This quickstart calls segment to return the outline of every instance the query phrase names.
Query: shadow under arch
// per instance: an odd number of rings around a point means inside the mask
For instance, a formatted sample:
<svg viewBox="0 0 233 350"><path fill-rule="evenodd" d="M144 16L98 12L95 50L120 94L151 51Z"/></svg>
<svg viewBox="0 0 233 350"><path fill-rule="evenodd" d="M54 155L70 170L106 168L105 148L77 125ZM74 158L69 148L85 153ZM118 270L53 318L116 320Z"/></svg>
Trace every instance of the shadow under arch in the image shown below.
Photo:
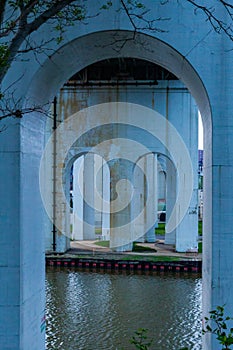
<svg viewBox="0 0 233 350"><path fill-rule="evenodd" d="M174 48L159 39L149 35L141 33L137 33L134 41L132 40L127 41L127 35L133 32L121 30L116 31L111 30L109 31L101 31L88 34L71 41L59 49L49 58L45 62L38 70L32 79L30 87L26 97L41 103L45 103L52 99L60 88L67 80L70 77L87 66L104 59L122 57L132 57L152 62L165 68L171 72L180 80L184 83L194 98L200 111L204 125L212 125L211 120L211 110L208 95L204 85L198 73L196 68L191 65L189 61ZM120 52L114 49L114 36L117 32L119 39L126 40L126 43Z"/></svg>

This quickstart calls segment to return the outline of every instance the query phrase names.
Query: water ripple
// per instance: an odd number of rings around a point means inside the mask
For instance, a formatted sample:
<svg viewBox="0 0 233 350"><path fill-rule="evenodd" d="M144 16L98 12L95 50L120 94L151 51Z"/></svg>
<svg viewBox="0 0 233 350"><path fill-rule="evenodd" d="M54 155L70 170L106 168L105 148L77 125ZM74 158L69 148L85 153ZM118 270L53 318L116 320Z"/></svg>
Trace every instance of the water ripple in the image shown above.
<svg viewBox="0 0 233 350"><path fill-rule="evenodd" d="M47 302L47 319L46 342L48 350L108 350L133 349L129 342L135 330L141 327L149 329L148 337L154 339L151 350L177 350L185 345L194 350L201 350L201 279L199 278L170 275L137 275L105 274L74 271L48 269L46 282Z"/></svg>

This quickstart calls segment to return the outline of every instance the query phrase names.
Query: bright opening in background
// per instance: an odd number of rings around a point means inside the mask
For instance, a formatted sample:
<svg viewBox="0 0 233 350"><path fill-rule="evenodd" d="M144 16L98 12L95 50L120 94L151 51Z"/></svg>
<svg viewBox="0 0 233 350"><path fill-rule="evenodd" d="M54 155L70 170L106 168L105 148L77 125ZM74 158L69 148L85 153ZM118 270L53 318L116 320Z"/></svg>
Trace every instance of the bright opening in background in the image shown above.
<svg viewBox="0 0 233 350"><path fill-rule="evenodd" d="M199 150L203 150L203 125L201 117L200 112L198 112L198 148Z"/></svg>

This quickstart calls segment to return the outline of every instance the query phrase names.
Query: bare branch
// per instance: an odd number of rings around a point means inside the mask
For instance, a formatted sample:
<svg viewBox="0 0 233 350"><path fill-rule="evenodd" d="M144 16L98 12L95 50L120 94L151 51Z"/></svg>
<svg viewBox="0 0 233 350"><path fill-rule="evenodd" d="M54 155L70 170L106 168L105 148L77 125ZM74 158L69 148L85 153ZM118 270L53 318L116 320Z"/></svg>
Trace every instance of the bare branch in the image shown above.
<svg viewBox="0 0 233 350"><path fill-rule="evenodd" d="M54 1L51 7L45 11L34 20L34 21L27 25L27 29L29 35L30 34L35 31L50 19L54 17L57 13L63 9L68 5L74 2L76 0L58 0Z"/></svg>
<svg viewBox="0 0 233 350"><path fill-rule="evenodd" d="M137 28L133 20L132 19L128 9L126 5L125 4L124 0L121 0L121 3L125 11L125 12L127 15L133 27L135 32L137 31Z"/></svg>
<svg viewBox="0 0 233 350"><path fill-rule="evenodd" d="M51 102L48 102L42 106L34 103L29 102L31 101L25 102L28 103L29 107L26 107L22 108L22 99L16 100L15 101L14 92L5 95L0 104L0 121L6 118L10 117L17 118L21 118L25 115L30 113L35 112L39 113L48 117L51 117L50 112L50 110Z"/></svg>
<svg viewBox="0 0 233 350"><path fill-rule="evenodd" d="M6 4L7 0L1 0L0 3L0 29L1 27L2 24L5 11Z"/></svg>
<svg viewBox="0 0 233 350"><path fill-rule="evenodd" d="M48 9L43 12L31 22L27 23L27 17L30 12L26 12L26 14L22 14L17 18L18 24L18 28L17 32L10 43L8 47L7 58L7 64L2 67L0 66L0 82L1 82L9 67L19 51L20 47L29 35L35 31L50 19L67 6L76 0L55 0L52 4ZM31 9L39 2L31 1L29 4ZM28 7L26 11L30 11Z"/></svg>
<svg viewBox="0 0 233 350"><path fill-rule="evenodd" d="M207 6L202 5L195 0L186 0L195 7L195 13L198 9L199 10L205 14L207 22L208 20L215 31L217 34L224 33L232 42L233 40L233 4L230 3L224 0L219 0L219 1L223 6L226 12L227 18L223 20L217 16L216 10L214 6L210 7L205 7Z"/></svg>

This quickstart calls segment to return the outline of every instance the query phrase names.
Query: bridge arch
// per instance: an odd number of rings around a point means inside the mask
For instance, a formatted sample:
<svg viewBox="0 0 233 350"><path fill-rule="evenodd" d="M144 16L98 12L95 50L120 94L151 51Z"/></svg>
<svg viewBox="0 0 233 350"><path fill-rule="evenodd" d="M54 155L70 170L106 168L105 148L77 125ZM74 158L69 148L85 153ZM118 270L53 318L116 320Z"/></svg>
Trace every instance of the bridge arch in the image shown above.
<svg viewBox="0 0 233 350"><path fill-rule="evenodd" d="M122 30L117 31L118 39L126 40L125 44L120 52L114 49L114 37L116 31L98 31L80 37L71 41L60 48L49 58L42 65L31 78L30 86L25 97L25 105L32 101L37 104L44 105L51 101L63 84L74 74L87 66L100 60L117 57L133 57L150 61L159 65L170 71L185 84L194 98L200 110L203 121L204 129L208 130L204 135L205 151L205 162L208 166L209 171L205 175L208 180L209 184L206 188L205 194L206 210L209 214L204 216L204 229L209 236L207 244L212 244L211 240L212 222L212 183L211 178L212 152L212 127L211 108L208 95L205 86L198 73L198 67L193 67L191 63L180 53L176 49L165 42L147 34L139 33L136 34L136 40L129 40L125 39L130 32ZM45 118L41 117L36 112L29 118L24 118L21 122L21 127L29 134L33 128L35 134L31 136L30 142L23 138L22 148L29 156L27 162L30 162L30 158L34 158L34 154L32 154L30 148L33 139L38 145L40 151L37 151L34 167L39 167L40 158L39 153L43 150L44 138ZM204 306L205 310L211 309L212 299L211 273L212 263L211 248L204 256ZM35 230L40 247L42 247L43 236L38 236L42 229L40 219L35 225ZM38 305L38 314L41 314L43 302L43 278L41 278L40 289L41 296ZM27 190L26 188L22 213L26 214L26 208L29 204L31 197L27 196ZM37 204L39 203L39 187L36 188ZM35 264L41 264L43 260L40 255ZM27 229L27 223L21 229ZM22 218L22 222L26 222L26 218ZM29 244L30 249L33 249L33 245ZM21 249L27 249L25 246ZM43 249L40 250L42 255Z"/></svg>

